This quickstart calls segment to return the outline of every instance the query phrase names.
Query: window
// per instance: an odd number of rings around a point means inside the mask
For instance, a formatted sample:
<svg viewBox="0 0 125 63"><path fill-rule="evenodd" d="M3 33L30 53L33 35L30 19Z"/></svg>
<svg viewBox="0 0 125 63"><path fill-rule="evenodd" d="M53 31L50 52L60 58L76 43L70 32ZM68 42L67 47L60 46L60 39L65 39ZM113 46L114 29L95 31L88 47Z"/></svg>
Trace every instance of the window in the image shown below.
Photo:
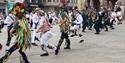
<svg viewBox="0 0 125 63"><path fill-rule="evenodd" d="M59 0L56 0L56 2L59 2Z"/></svg>
<svg viewBox="0 0 125 63"><path fill-rule="evenodd" d="M38 3L38 0L31 0L32 3Z"/></svg>
<svg viewBox="0 0 125 63"><path fill-rule="evenodd" d="M32 2L30 3L43 3L41 2L45 0L43 0L28 0Z"/></svg>
<svg viewBox="0 0 125 63"><path fill-rule="evenodd" d="M48 2L51 2L51 0L48 0Z"/></svg>
<svg viewBox="0 0 125 63"><path fill-rule="evenodd" d="M71 0L71 3L73 3L73 0Z"/></svg>
<svg viewBox="0 0 125 63"><path fill-rule="evenodd" d="M71 3L71 0L69 0L69 3Z"/></svg>
<svg viewBox="0 0 125 63"><path fill-rule="evenodd" d="M56 0L53 0L53 2L56 2Z"/></svg>
<svg viewBox="0 0 125 63"><path fill-rule="evenodd" d="M46 0L42 0L42 2L46 2Z"/></svg>
<svg viewBox="0 0 125 63"><path fill-rule="evenodd" d="M25 0L25 2L30 2L30 0Z"/></svg>
<svg viewBox="0 0 125 63"><path fill-rule="evenodd" d="M75 3L77 3L77 0L75 0Z"/></svg>
<svg viewBox="0 0 125 63"><path fill-rule="evenodd" d="M42 0L38 0L38 3L42 3Z"/></svg>

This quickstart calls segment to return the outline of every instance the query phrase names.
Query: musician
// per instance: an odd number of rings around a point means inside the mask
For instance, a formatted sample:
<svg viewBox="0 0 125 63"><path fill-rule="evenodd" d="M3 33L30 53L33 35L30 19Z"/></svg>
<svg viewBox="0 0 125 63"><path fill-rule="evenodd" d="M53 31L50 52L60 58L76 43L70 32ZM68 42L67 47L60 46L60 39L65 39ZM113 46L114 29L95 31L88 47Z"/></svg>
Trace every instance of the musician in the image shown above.
<svg viewBox="0 0 125 63"><path fill-rule="evenodd" d="M82 18L83 16L82 28L82 32L85 32L86 27L88 26L88 21L87 23L88 19L88 16L86 12L88 11L84 10L83 9Z"/></svg>
<svg viewBox="0 0 125 63"><path fill-rule="evenodd" d="M60 47L62 44L65 38L66 42L66 47L63 49L70 49L70 40L68 34L68 33L70 29L69 24L70 23L68 15L66 11L66 9L62 8L60 14L60 23L59 27L60 25L60 30L61 34L60 39L57 45L57 50L56 48L55 55L57 55L59 53Z"/></svg>
<svg viewBox="0 0 125 63"><path fill-rule="evenodd" d="M6 18L4 23L7 24L7 43L6 44L7 48L6 48L8 51L11 41L12 37L10 33L10 31L13 27L17 20L16 15L15 17L14 12L11 11L13 11L12 9L9 13L9 14Z"/></svg>

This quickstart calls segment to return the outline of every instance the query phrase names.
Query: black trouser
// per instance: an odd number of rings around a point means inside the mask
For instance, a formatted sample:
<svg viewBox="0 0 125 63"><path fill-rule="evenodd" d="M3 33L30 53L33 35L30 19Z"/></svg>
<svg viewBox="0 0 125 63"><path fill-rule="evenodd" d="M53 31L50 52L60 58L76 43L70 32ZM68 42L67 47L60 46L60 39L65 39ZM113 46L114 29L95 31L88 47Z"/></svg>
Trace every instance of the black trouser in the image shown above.
<svg viewBox="0 0 125 63"><path fill-rule="evenodd" d="M17 43L13 45L5 54L1 59L0 57L0 63L4 63L2 62L7 59L13 52L19 48L18 45L18 43ZM22 57L25 62L25 63L29 63L29 62L26 55L22 50L22 48L20 48L19 50L19 54L20 53Z"/></svg>
<svg viewBox="0 0 125 63"><path fill-rule="evenodd" d="M116 19L112 20L111 23L109 20L109 25L111 29L114 29L113 24L113 23L115 20Z"/></svg>
<svg viewBox="0 0 125 63"><path fill-rule="evenodd" d="M89 20L88 21L88 26L89 30L91 30L93 25L93 21L91 19Z"/></svg>
<svg viewBox="0 0 125 63"><path fill-rule="evenodd" d="M4 26L4 24L5 23L1 22L0 28L0 32L1 30Z"/></svg>
<svg viewBox="0 0 125 63"><path fill-rule="evenodd" d="M30 27L32 28L33 24L32 20L30 23Z"/></svg>
<svg viewBox="0 0 125 63"><path fill-rule="evenodd" d="M108 27L107 26L109 25L109 21L104 21L104 24L103 25L106 31L108 31Z"/></svg>
<svg viewBox="0 0 125 63"><path fill-rule="evenodd" d="M108 25L111 29L114 29L113 25L113 21L109 22L111 21L108 20L104 22L104 26L106 29L107 30L108 30L108 26L107 28Z"/></svg>
<svg viewBox="0 0 125 63"><path fill-rule="evenodd" d="M2 44L0 42L0 51L2 48Z"/></svg>
<svg viewBox="0 0 125 63"><path fill-rule="evenodd" d="M8 35L7 40L6 46L9 46L11 41L11 37L12 38L10 33L10 29L11 30L13 26L11 25L12 26L8 26L7 33L7 37Z"/></svg>
<svg viewBox="0 0 125 63"><path fill-rule="evenodd" d="M87 22L83 22L83 24L82 29L83 27L82 31L83 33L88 25L88 22L86 21Z"/></svg>
<svg viewBox="0 0 125 63"><path fill-rule="evenodd" d="M110 22L113 27L114 23L115 22L117 21L114 19Z"/></svg>
<svg viewBox="0 0 125 63"><path fill-rule="evenodd" d="M101 22L102 21L95 21L94 27L96 31L96 33L99 33L100 32L100 28L103 28Z"/></svg>
<svg viewBox="0 0 125 63"><path fill-rule="evenodd" d="M67 48L68 47L70 47L70 42L69 38L68 33L66 33L62 32L60 39L58 43L57 48L60 49L61 43L62 45L64 38L66 41Z"/></svg>
<svg viewBox="0 0 125 63"><path fill-rule="evenodd" d="M51 24L52 24L53 19L51 17L49 20L50 25Z"/></svg>

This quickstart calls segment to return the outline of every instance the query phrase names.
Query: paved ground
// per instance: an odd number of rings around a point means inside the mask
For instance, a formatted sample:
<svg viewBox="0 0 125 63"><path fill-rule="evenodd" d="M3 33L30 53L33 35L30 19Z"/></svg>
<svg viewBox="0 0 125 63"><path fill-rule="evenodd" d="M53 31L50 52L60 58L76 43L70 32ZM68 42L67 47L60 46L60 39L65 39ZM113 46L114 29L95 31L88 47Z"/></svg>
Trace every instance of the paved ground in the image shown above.
<svg viewBox="0 0 125 63"><path fill-rule="evenodd" d="M31 63L125 63L125 23L121 24L123 25L118 25L116 26L115 24L115 30L109 30L109 32L106 32L102 31L100 35L96 35L94 34L94 30L92 31L88 31L85 33L82 34L85 35L81 38L84 38L85 42L80 44L81 43L78 43L80 38L76 37L70 38L71 40L71 48L73 49L69 50L63 50L64 46L63 44L60 52L58 56L54 55L54 51L50 50L49 51L50 55L47 57L40 57L40 55L42 52L40 47L33 47L30 49L26 51L27 56L28 54L29 61L31 61ZM58 26L54 26L54 29L52 30L55 34L53 38L49 41L52 42L53 44L57 44L60 35ZM10 57L8 61L5 63L19 63L19 55L18 51L15 51ZM4 44L2 45L4 46L6 42L6 32L1 33L3 34L0 33L0 43ZM5 46L1 52L0 50L0 57L4 55ZM5 31L5 29L1 30L4 31ZM13 44L12 42L11 44Z"/></svg>

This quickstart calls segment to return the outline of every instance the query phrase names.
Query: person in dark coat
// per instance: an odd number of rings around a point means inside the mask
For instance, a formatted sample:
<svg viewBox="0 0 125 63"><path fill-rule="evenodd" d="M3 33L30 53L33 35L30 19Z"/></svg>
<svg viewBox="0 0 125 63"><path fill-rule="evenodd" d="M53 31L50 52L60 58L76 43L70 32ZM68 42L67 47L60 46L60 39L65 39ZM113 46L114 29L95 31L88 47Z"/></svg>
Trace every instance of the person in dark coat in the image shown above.
<svg viewBox="0 0 125 63"><path fill-rule="evenodd" d="M87 23L88 17L86 13L86 11L83 11L82 15L83 19L82 26L82 32L85 32L86 27L88 26L88 21Z"/></svg>
<svg viewBox="0 0 125 63"><path fill-rule="evenodd" d="M101 13L97 12L96 19L95 17L94 27L96 31L95 35L96 34L100 34L100 29L103 28L102 21L102 17Z"/></svg>

